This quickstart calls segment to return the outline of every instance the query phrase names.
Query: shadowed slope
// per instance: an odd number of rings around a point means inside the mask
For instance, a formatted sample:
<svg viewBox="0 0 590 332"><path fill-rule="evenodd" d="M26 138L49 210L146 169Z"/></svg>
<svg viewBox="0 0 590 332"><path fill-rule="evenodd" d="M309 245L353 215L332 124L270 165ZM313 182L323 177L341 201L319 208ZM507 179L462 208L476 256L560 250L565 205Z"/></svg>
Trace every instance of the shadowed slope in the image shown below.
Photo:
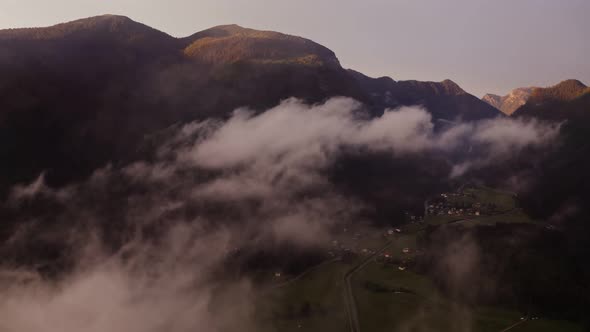
<svg viewBox="0 0 590 332"><path fill-rule="evenodd" d="M388 77L374 79L353 70L348 71L359 82L364 92L370 96L372 102L379 107L397 107L403 105L422 105L431 113L435 119L455 120L459 119L468 120L475 120L495 117L501 114L498 110L466 92L454 82L448 79L441 82L424 82L412 80L406 81L395 81Z"/></svg>
<svg viewBox="0 0 590 332"><path fill-rule="evenodd" d="M476 119L496 116L499 112L464 91L453 82L395 82L390 79L374 79L342 68L333 52L325 47L307 39L268 31L259 31L232 25L214 27L185 38L178 39L122 16L104 15L41 28L2 30L0 36L0 152L6 161L2 167L4 176L0 181L0 193L14 183L31 181L45 170L48 184L59 185L86 176L93 170L107 163L123 163L145 157L144 138L173 124L214 117L225 118L237 107L247 106L259 111L276 105L283 99L297 97L311 104L336 96L351 97L365 103L374 114L380 114L384 109L407 105L423 105L437 118L452 119Z"/></svg>

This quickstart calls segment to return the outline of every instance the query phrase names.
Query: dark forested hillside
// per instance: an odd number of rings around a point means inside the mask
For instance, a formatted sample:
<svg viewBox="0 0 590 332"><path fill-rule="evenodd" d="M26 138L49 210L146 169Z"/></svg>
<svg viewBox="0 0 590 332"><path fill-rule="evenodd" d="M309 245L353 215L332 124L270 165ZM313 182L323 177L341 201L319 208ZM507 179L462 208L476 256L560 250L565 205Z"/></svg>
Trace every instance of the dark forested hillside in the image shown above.
<svg viewBox="0 0 590 332"><path fill-rule="evenodd" d="M30 181L45 170L49 183L60 184L88 175L94 168L110 162L116 163L135 159L142 137L173 124L210 117L224 117L238 107L244 106L259 109L276 105L282 98L297 97L309 102L318 102L332 96L348 96L365 103L377 113L385 107L419 104L426 106L436 117L471 119L496 116L495 110L464 91L452 82L396 82L392 80L372 79L343 69L332 51L307 39L274 32L252 30L233 25L215 27L184 38L178 39L121 16L106 15L61 24L46 28L0 30L0 130L2 137L0 152L4 159L1 192L14 183Z"/></svg>
<svg viewBox="0 0 590 332"><path fill-rule="evenodd" d="M363 91L370 97L371 103L379 107L395 107L403 105L421 105L431 112L434 119L443 119L451 121L458 120L474 120L494 117L502 115L499 111L463 90L455 83L448 79L441 82L395 81L388 77L374 79L353 70L349 70L350 74L359 82Z"/></svg>
<svg viewBox="0 0 590 332"><path fill-rule="evenodd" d="M515 112L515 116L519 117L536 119L542 121L552 121L561 123L561 139L559 148L544 157L538 164L536 171L537 181L524 202L531 210L540 216L557 218L567 210L580 212L587 209L587 204L590 200L590 195L585 188L590 184L590 178L585 170L590 168L590 147L588 134L590 130L590 92L586 86L577 80L568 80L549 88L535 90L529 101Z"/></svg>

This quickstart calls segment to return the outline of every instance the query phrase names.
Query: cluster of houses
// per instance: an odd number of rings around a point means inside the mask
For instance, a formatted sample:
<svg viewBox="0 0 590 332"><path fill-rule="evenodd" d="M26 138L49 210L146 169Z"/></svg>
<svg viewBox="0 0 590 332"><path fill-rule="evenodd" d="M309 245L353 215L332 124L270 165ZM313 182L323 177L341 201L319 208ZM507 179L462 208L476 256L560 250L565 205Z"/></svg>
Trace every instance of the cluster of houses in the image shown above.
<svg viewBox="0 0 590 332"><path fill-rule="evenodd" d="M374 249L365 248L361 248L357 245L348 245L344 244L336 240L332 240L332 247L327 251L328 256L333 258L342 257L347 257L355 255L361 255L365 256L370 255L375 253Z"/></svg>
<svg viewBox="0 0 590 332"><path fill-rule="evenodd" d="M333 258L342 257L353 255L357 255L366 256L375 254L375 250L370 248L362 247L360 239L369 235L361 232L350 232L348 229L344 228L343 233L348 233L353 234L349 237L345 237L341 240L333 239L327 252L328 256ZM382 233L382 236L386 238L403 231L399 228L389 228Z"/></svg>
<svg viewBox="0 0 590 332"><path fill-rule="evenodd" d="M423 216L418 216L414 215L409 212L405 212L406 218L406 220L410 223L416 223L423 222Z"/></svg>
<svg viewBox="0 0 590 332"><path fill-rule="evenodd" d="M440 195L440 198L427 202L426 213L429 215L435 215L440 216L444 215L457 216L478 216L482 214L482 204L478 202L472 203L470 204L465 201L461 202L460 200L455 201L448 199L452 197L455 198L465 197L466 195L462 193L444 193Z"/></svg>
<svg viewBox="0 0 590 332"><path fill-rule="evenodd" d="M397 228L391 228L393 229L388 229L385 235L386 236L391 236L395 234L396 233L401 233L401 229Z"/></svg>
<svg viewBox="0 0 590 332"><path fill-rule="evenodd" d="M419 254L419 252L406 247L401 250L401 255L397 255L387 251L382 253L377 257L377 261L382 263L396 265L398 266L398 270L402 271L406 270L408 265L412 259L412 254Z"/></svg>
<svg viewBox="0 0 590 332"><path fill-rule="evenodd" d="M331 247L328 251L328 256L333 257L341 257L353 255L364 254L372 254L374 251L364 248L360 248L358 243L361 238L366 235L359 232L354 232L351 237L340 240L333 239L331 243ZM347 228L343 228L343 233L350 233Z"/></svg>

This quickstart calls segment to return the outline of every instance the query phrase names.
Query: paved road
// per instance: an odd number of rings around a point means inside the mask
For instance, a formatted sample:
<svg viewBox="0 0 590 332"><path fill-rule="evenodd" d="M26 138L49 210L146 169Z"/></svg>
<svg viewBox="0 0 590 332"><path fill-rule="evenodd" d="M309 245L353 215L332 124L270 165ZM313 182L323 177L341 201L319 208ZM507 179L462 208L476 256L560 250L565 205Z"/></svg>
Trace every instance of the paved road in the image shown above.
<svg viewBox="0 0 590 332"><path fill-rule="evenodd" d="M308 274L313 271L323 266L333 262L338 261L338 259L329 259L311 267L293 278L285 281L279 284L274 285L270 287L270 289L274 289L283 287L292 283L300 279Z"/></svg>
<svg viewBox="0 0 590 332"><path fill-rule="evenodd" d="M515 327L528 321L528 318L517 322L514 324L499 332L505 332L509 331Z"/></svg>
<svg viewBox="0 0 590 332"><path fill-rule="evenodd" d="M391 241L385 245L347 272L344 277L345 295L345 299L347 311L349 319L350 332L360 332L360 327L358 317L358 311L356 306L356 302L352 291L351 278L354 273L362 269L372 261L376 257L394 243Z"/></svg>

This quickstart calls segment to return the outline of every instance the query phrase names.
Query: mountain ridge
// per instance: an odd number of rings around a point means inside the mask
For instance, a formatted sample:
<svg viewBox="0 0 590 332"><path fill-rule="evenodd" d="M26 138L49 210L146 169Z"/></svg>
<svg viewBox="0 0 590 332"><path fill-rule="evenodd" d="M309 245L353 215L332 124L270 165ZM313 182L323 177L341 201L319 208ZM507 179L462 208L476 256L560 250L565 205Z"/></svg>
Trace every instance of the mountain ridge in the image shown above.
<svg viewBox="0 0 590 332"><path fill-rule="evenodd" d="M37 40L63 38L69 35L85 31L107 31L112 33L131 32L148 32L175 39L177 39L159 30L150 27L144 24L135 21L126 16L106 14L104 15L89 17L44 27L17 28L13 29L0 29L0 40L4 39L6 40L10 39L21 38Z"/></svg>
<svg viewBox="0 0 590 332"><path fill-rule="evenodd" d="M406 105L417 105L426 107L435 119L453 120L474 120L494 117L503 115L498 110L465 91L457 84L448 78L440 82L408 80L404 81L396 81L389 77L371 78L359 72L349 69L348 72L358 81L362 88L371 99L373 103L383 108L393 108Z"/></svg>
<svg viewBox="0 0 590 332"><path fill-rule="evenodd" d="M295 97L309 103L318 103L337 96L350 97L362 102L373 116L378 116L384 109L415 105L422 105L436 118L474 120L498 116L500 112L466 92L450 80L441 82L395 81L389 78L376 79L342 68L333 51L308 39L270 31L261 31L233 25L223 25L204 30L183 38L177 38L123 16L104 15L59 24L43 28L0 30L0 129L4 143L0 143L0 153L6 157L5 178L0 180L0 191L15 183L30 181L44 171L49 184L59 185L88 175L90 171L108 163L124 163L132 160L142 153L138 147L147 135L177 123L227 117L237 108L247 106L260 112L276 105L286 98Z"/></svg>
<svg viewBox="0 0 590 332"><path fill-rule="evenodd" d="M518 116L534 116L553 119L567 119L571 112L563 111L569 107L568 104L576 104L576 100L580 105L585 102L579 100L587 97L590 93L590 88L580 81L575 79L567 79L549 87L541 88L535 88L526 102L513 113ZM577 111L580 107L574 107Z"/></svg>
<svg viewBox="0 0 590 332"><path fill-rule="evenodd" d="M523 87L512 90L509 94L502 96L491 94L487 94L482 97L483 101L503 112L507 115L517 114L523 114L521 109L530 109L532 104L539 105L546 103L558 103L571 101L582 96L590 91L586 85L577 79L567 79L548 87Z"/></svg>
<svg viewBox="0 0 590 332"><path fill-rule="evenodd" d="M327 48L308 39L272 31L263 31L246 28L233 24L213 27L196 33L188 37L179 39L188 44L183 51L185 55L211 63L248 61L259 62L293 63L298 64L341 66L335 54Z"/></svg>

